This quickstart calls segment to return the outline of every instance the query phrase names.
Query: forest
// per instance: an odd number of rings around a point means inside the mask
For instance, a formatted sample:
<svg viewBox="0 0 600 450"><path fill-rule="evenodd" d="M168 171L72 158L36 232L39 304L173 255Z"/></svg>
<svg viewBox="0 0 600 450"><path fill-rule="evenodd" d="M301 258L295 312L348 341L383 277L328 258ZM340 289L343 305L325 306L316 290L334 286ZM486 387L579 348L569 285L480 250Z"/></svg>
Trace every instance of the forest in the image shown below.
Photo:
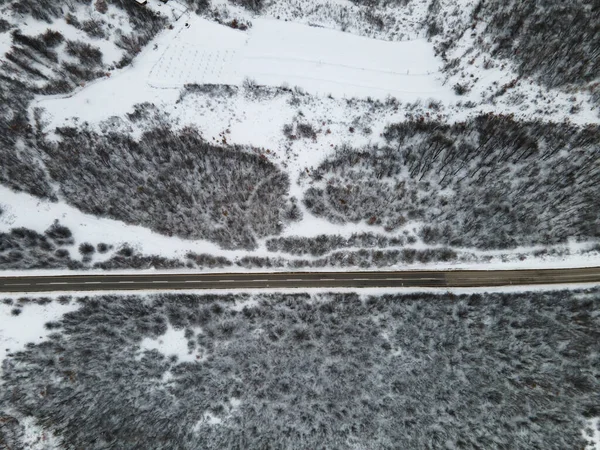
<svg viewBox="0 0 600 450"><path fill-rule="evenodd" d="M424 224L418 233L425 243L484 249L505 249L520 246L545 245L564 242L571 238L582 240L597 240L600 236L600 133L597 124L580 128L564 123L546 123L539 121L515 121L512 117L487 114L468 121L450 125L433 121L415 120L388 126L384 133L387 145L356 149L341 146L332 157L326 159L306 177L314 184L306 190L303 201L310 212L336 223L359 222L381 226L387 231L397 230L407 223Z"/></svg>
<svg viewBox="0 0 600 450"><path fill-rule="evenodd" d="M548 87L559 87L569 85L584 85L596 79L600 73L600 2L593 0L549 0L542 2L531 0L480 0L473 12L474 21L485 20L487 24L485 34L491 37L490 54L515 59L521 76L532 76Z"/></svg>
<svg viewBox="0 0 600 450"><path fill-rule="evenodd" d="M150 442L153 449L244 448L327 448L412 449L433 448L534 449L561 450L585 447L584 418L600 417L600 366L599 315L595 313L600 292L596 289L570 291L472 294L426 293L363 296L353 293L292 294L182 295L62 297L54 301L77 304L78 308L45 326L51 333L43 339L5 355L0 404L6 446L17 449L23 435L22 418L30 418L59 439L63 448L147 448ZM5 299L0 307L19 312L53 300L40 298ZM168 351L145 347L143 341L157 342L167 333L175 339Z"/></svg>
<svg viewBox="0 0 600 450"><path fill-rule="evenodd" d="M474 58L482 52L486 55L485 70L499 62L504 69L504 63L510 60L519 78L530 79L548 88L558 88L567 92L576 92L582 89L590 94L594 103L600 106L600 49L600 3L596 0L546 0L542 2L534 0L478 0L468 15L452 2L447 3L455 10L449 14L448 5L442 0L432 0L428 7L426 25L428 37L435 43L436 53L444 59L446 73L453 74L460 70L462 59ZM459 50L452 59L448 55L455 50ZM459 46L468 41L466 50Z"/></svg>
<svg viewBox="0 0 600 450"><path fill-rule="evenodd" d="M279 233L288 216L287 211L294 206L288 199L289 180L287 175L264 157L241 147L217 147L204 141L196 129L189 128L176 132L165 126L147 129L137 141L125 133L109 132L102 135L87 129L62 128L55 131L63 138L58 142L43 141L38 144L50 177L59 187L60 194L67 202L85 212L147 227L166 235L210 240L226 248L256 248L256 239Z"/></svg>

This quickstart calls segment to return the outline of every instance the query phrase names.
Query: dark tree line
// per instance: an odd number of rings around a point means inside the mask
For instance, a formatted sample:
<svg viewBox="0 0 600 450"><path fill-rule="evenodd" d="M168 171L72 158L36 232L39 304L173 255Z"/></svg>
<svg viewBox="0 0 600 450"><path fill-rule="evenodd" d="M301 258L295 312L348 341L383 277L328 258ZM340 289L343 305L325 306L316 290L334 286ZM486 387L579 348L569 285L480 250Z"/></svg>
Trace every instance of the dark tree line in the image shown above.
<svg viewBox="0 0 600 450"><path fill-rule="evenodd" d="M60 439L63 448L89 449L122 448L182 449L267 448L470 449L538 449L559 450L585 447L584 419L600 416L600 322L598 289L573 291L479 294L465 295L420 293L361 297L356 293L328 294L185 295L62 297L60 303L77 302L79 308L46 325L50 335L4 356L0 408L3 426L12 448L22 448L23 431L16 418L29 418ZM145 339L160 340L170 328L176 330L187 358L141 346ZM20 310L49 300L25 298L0 306Z"/></svg>
<svg viewBox="0 0 600 450"><path fill-rule="evenodd" d="M68 128L56 129L62 140L57 143L44 141L39 143L50 178L59 185L59 192L68 202L85 212L151 228L161 233L193 239L209 239L226 248L255 248L256 239L279 233L290 207L287 197L289 183L287 175L263 157L240 148L220 148L205 142L196 130L190 128L179 132L172 132L166 125L147 130L138 141L127 135L115 133L99 134L91 131Z"/></svg>
<svg viewBox="0 0 600 450"><path fill-rule="evenodd" d="M381 225L390 232L409 221L424 223L420 235L426 243L486 249L503 249L523 245L556 244L571 238L584 240L600 238L600 128L594 124L580 129L566 124L535 122L516 122L511 117L484 115L464 123L449 125L433 122L413 121L390 126L385 130L386 146L358 150L342 147L309 175L316 184L305 192L304 203L312 213L338 223L364 221L373 225Z"/></svg>
<svg viewBox="0 0 600 450"><path fill-rule="evenodd" d="M380 248L392 246L404 246L409 239L402 236L396 236L392 237L370 233L355 233L347 238L340 235L320 235L313 238L301 237L284 237L272 238L266 241L266 249L272 252L281 252L299 256L305 255L318 256L322 256L334 250L351 247L364 248L371 248L376 247Z"/></svg>
<svg viewBox="0 0 600 450"><path fill-rule="evenodd" d="M232 262L225 258L206 254L197 254L189 251L184 260L163 257L156 255L143 255L126 244L111 252L110 257L103 261L93 261L96 251L102 255L114 249L103 242L95 246L88 242L81 243L78 249L73 248L74 242L70 229L56 222L42 234L26 228L16 228L4 233L0 233L0 270L59 269L77 270L92 269L114 270L119 269L166 269L187 268L194 269L221 268L231 266ZM81 260L72 258L78 251L83 256Z"/></svg>

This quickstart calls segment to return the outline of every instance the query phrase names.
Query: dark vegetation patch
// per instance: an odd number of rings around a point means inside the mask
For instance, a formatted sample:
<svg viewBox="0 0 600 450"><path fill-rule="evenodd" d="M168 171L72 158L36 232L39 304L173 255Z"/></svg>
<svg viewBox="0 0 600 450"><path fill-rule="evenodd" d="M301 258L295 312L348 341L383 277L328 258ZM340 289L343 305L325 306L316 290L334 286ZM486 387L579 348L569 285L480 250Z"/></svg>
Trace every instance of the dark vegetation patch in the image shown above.
<svg viewBox="0 0 600 450"><path fill-rule="evenodd" d="M287 266L294 269L307 268L326 268L330 267L341 268L388 268L399 264L408 265L417 263L448 262L484 262L487 257L479 257L469 253L459 253L449 248L437 248L420 250L412 248L402 249L379 249L375 250L365 249L346 251L335 251L323 257L312 260L299 259L295 260L290 260Z"/></svg>
<svg viewBox="0 0 600 450"><path fill-rule="evenodd" d="M504 249L522 246L562 243L569 239L592 240L600 237L600 156L600 128L596 125L579 128L564 123L518 122L507 116L483 115L470 121L452 125L418 120L388 126L384 134L387 146L361 149L341 148L309 174L314 185L305 192L304 203L311 212L335 223L360 222L382 226L390 232L410 221L425 223L419 234L425 243L485 249Z"/></svg>
<svg viewBox="0 0 600 450"><path fill-rule="evenodd" d="M261 11L263 8L265 4L265 0L229 0L230 3L241 6L249 10L257 13Z"/></svg>
<svg viewBox="0 0 600 450"><path fill-rule="evenodd" d="M600 97L600 84L592 83L600 75L600 59L598 51L600 47L600 5L599 1L581 0L566 1L558 0L549 0L542 2L534 0L479 0L466 22L452 19L459 15L457 9L450 15L445 11L441 0L433 0L428 7L427 28L429 37L434 37L437 53L446 59L446 52L454 48L464 34L470 34L474 39L474 48L467 50L466 55L472 50L488 52L492 56L510 59L514 62L520 76L534 78L548 88L580 86L586 86L594 96ZM459 60L446 60L446 70L452 71L458 64ZM482 21L487 25L480 33L478 26Z"/></svg>
<svg viewBox="0 0 600 450"><path fill-rule="evenodd" d="M266 241L266 249L272 252L281 252L299 256L307 255L316 256L322 256L334 250L353 247L366 248L380 248L392 246L404 246L407 242L414 243L414 239L409 239L402 236L389 237L381 234L365 233L354 233L350 237L346 238L340 235L319 235L313 238L301 237L283 237L273 238Z"/></svg>
<svg viewBox="0 0 600 450"><path fill-rule="evenodd" d="M517 60L520 75L537 77L547 87L558 87L569 84L581 85L592 81L600 76L600 19L600 5L599 1L581 0L564 1L556 0L541 2L533 0L480 0L474 11L474 20L485 20L488 24L484 33L492 37L491 50L492 54Z"/></svg>
<svg viewBox="0 0 600 450"><path fill-rule="evenodd" d="M173 132L165 125L147 130L138 141L125 134L117 133L98 134L92 131L72 128L62 128L55 130L63 139L58 143L44 141L40 146L50 177L58 184L61 195L71 204L85 212L148 227L161 233L193 239L206 239L216 242L225 248L255 248L257 238L278 234L286 217L288 184L288 176L266 159L241 148L228 148L216 147L204 141L196 130L189 128L180 132Z"/></svg>
<svg viewBox="0 0 600 450"><path fill-rule="evenodd" d="M32 230L24 228L13 229L8 233L0 233L0 269L5 270L11 269L15 270L30 269L53 269L62 268L77 269L82 268L82 264L78 261L72 260L67 249L59 247L62 245L72 245L72 241L63 241L59 243L47 235L42 235Z"/></svg>
<svg viewBox="0 0 600 450"><path fill-rule="evenodd" d="M584 418L598 416L600 400L600 315L598 311L600 292L596 290L462 295L425 293L361 298L357 294L290 295L160 295L148 297L103 296L79 299L81 307L51 324L52 335L4 358L0 410L28 417L58 436L65 448L149 448L159 449L236 448L476 448L539 448L559 450L584 447ZM169 326L181 331L188 349L204 357L188 363L156 350L139 351L143 338L160 339ZM11 434L12 443L20 440L19 428L12 421Z"/></svg>

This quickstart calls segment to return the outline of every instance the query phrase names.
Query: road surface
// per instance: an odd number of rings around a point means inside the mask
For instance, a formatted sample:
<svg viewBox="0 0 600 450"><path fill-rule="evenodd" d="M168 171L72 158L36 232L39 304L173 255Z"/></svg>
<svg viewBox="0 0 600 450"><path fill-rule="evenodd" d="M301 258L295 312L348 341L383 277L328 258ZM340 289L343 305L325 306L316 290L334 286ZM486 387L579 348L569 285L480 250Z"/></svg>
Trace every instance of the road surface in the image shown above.
<svg viewBox="0 0 600 450"><path fill-rule="evenodd" d="M82 275L8 277L0 277L0 292L48 292L154 290L242 289L289 288L356 288L379 287L397 288L406 287L436 287L440 288L463 287L489 287L513 285L566 284L579 283L600 283L600 266L590 268L519 270L477 270L433 271L343 272L247 273L175 274L145 274L111 275L104 274Z"/></svg>

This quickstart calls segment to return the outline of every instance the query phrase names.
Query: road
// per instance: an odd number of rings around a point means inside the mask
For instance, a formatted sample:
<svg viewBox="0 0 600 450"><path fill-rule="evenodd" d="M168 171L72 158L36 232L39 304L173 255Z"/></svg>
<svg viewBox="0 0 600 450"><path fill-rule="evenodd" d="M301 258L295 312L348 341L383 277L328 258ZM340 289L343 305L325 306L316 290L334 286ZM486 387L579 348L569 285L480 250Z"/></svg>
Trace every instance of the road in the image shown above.
<svg viewBox="0 0 600 450"><path fill-rule="evenodd" d="M168 274L145 274L111 275L104 274L84 275L7 277L0 277L0 292L62 292L85 291L167 290L230 289L301 288L357 288L380 287L396 288L407 287L436 287L440 288L463 287L491 287L513 285L566 284L579 283L600 283L600 266L590 268L520 270L488 270L361 272L325 272L257 273Z"/></svg>

